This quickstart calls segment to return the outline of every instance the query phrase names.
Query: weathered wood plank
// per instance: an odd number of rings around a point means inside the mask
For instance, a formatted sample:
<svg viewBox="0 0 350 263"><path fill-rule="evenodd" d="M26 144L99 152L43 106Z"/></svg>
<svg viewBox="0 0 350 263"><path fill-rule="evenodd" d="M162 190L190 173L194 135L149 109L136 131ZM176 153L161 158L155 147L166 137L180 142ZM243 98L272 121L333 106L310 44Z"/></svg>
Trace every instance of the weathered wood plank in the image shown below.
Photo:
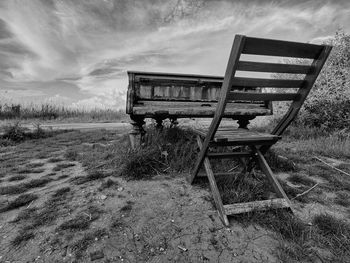
<svg viewBox="0 0 350 263"><path fill-rule="evenodd" d="M317 57L322 51L323 47L322 45L317 45L311 44L286 41L259 38L247 37L245 43L242 53L245 54L261 55L272 56L293 57L300 58L306 58L313 59Z"/></svg>
<svg viewBox="0 0 350 263"><path fill-rule="evenodd" d="M224 205L224 208L226 215L231 215L245 213L256 211L260 211L264 210L273 209L286 208L291 207L289 203L286 199L282 198L278 198L278 199L265 200L234 204Z"/></svg>
<svg viewBox="0 0 350 263"><path fill-rule="evenodd" d="M244 71L262 72L279 73L300 74L305 74L310 73L311 69L313 68L309 65L286 64L276 63L258 62L250 61L239 61L237 70Z"/></svg>
<svg viewBox="0 0 350 263"><path fill-rule="evenodd" d="M285 88L300 88L304 84L304 80L295 80L275 79L271 79L253 78L235 77L233 83L233 88L237 87L235 86L242 87L266 87Z"/></svg>
<svg viewBox="0 0 350 263"><path fill-rule="evenodd" d="M297 93L261 93L241 92L231 92L228 96L228 100L249 101L294 101L296 100L301 96Z"/></svg>

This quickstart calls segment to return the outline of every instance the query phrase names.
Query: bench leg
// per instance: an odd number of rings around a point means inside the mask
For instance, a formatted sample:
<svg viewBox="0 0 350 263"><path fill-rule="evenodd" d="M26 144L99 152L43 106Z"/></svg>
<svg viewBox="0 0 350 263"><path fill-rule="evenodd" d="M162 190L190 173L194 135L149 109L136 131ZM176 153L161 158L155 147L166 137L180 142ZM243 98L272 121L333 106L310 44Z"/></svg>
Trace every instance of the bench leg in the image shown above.
<svg viewBox="0 0 350 263"><path fill-rule="evenodd" d="M144 131L143 126L145 124L144 117L131 117L131 121L132 129L129 133L129 136L132 149L133 149L137 148L141 146L141 143L145 133L145 129Z"/></svg>
<svg viewBox="0 0 350 263"><path fill-rule="evenodd" d="M247 126L249 125L250 121L251 120L255 118L253 117L254 118L250 117L240 117L237 122L239 126L238 128L244 129L248 129Z"/></svg>
<svg viewBox="0 0 350 263"><path fill-rule="evenodd" d="M163 128L163 125L162 125L164 118L160 118L158 117L156 118L155 118L157 125L156 123L156 128L160 130Z"/></svg>

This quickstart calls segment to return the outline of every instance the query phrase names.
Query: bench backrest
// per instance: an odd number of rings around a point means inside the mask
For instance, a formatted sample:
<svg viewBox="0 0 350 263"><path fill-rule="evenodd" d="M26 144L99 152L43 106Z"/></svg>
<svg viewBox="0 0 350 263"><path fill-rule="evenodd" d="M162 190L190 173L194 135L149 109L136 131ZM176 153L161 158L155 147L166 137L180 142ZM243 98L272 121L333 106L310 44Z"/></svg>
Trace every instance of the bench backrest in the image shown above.
<svg viewBox="0 0 350 263"><path fill-rule="evenodd" d="M247 37L242 35L236 35L234 41L227 67L222 87L218 106L212 124L213 136L221 120L227 102L236 101L292 101L290 108L272 133L278 135L282 134L297 114L310 91L328 56L332 48L331 46L310 44L267 39ZM237 71L244 71L249 74L278 73L287 73L295 76L295 78L288 79L274 78L262 78L240 77L236 76ZM287 64L279 62L282 57L293 58L310 59L309 65L302 65L295 63ZM247 90L237 90L236 86L244 87L274 88L278 92L266 92L258 93ZM267 56L278 61L276 62L260 62ZM242 55L248 57L250 60L242 59ZM293 92L285 92L292 88ZM300 74L305 75L300 79Z"/></svg>

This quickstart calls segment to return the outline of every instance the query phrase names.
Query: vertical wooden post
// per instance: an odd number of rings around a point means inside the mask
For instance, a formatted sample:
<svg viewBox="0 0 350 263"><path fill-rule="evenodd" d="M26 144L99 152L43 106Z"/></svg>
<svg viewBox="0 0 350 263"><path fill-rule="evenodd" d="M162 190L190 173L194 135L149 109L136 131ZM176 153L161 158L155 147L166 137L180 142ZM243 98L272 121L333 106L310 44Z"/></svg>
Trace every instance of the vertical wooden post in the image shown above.
<svg viewBox="0 0 350 263"><path fill-rule="evenodd" d="M131 121L132 129L129 133L129 136L132 149L134 149L141 146L141 143L145 133L145 129L144 131L143 126L145 124L144 119L143 117L139 117L131 116Z"/></svg>

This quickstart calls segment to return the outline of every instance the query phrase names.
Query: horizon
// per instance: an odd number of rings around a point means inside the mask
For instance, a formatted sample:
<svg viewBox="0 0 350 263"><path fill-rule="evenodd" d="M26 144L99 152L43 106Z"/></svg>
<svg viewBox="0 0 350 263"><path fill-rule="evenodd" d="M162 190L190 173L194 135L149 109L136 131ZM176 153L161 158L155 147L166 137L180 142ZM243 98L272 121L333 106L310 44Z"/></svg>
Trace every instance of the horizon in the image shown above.
<svg viewBox="0 0 350 263"><path fill-rule="evenodd" d="M124 109L128 82L126 71L141 71L217 75L223 75L235 33L250 36L316 43L321 43L334 36L335 32L341 28L345 33L350 33L350 1L345 0L331 1L323 0L265 1L191 0L107 0L101 1L45 0L17 1L0 2L0 103L4 101L19 103L49 102L80 108L101 108Z"/></svg>

